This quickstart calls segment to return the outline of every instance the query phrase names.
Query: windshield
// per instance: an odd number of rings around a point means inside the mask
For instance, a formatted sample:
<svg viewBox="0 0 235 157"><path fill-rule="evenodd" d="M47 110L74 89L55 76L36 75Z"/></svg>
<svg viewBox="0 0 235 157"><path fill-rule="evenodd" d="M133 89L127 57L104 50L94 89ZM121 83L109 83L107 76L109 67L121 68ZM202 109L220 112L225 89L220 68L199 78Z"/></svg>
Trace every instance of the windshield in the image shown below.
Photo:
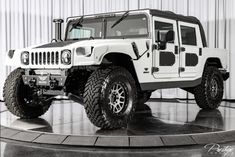
<svg viewBox="0 0 235 157"><path fill-rule="evenodd" d="M85 19L85 17L83 21L79 23L75 20L69 23L69 25L67 29L67 35L66 39L69 40L74 40L94 38L102 38L102 20L101 18L97 19Z"/></svg>
<svg viewBox="0 0 235 157"><path fill-rule="evenodd" d="M113 25L120 17L108 18L107 21L107 28L106 37L109 38L122 38L137 37L146 36L148 35L147 18L145 15L131 15L129 16L128 16L122 21L118 24L116 26L112 27Z"/></svg>
<svg viewBox="0 0 235 157"><path fill-rule="evenodd" d="M102 18L84 18L81 22L77 23L76 24L76 20L69 22L67 29L66 41L67 40L79 40L86 39L113 38L128 38L147 37L148 35L148 21L146 15L142 14L138 15L129 15L122 20L120 22L116 23L121 17L121 16L112 17L108 17Z"/></svg>

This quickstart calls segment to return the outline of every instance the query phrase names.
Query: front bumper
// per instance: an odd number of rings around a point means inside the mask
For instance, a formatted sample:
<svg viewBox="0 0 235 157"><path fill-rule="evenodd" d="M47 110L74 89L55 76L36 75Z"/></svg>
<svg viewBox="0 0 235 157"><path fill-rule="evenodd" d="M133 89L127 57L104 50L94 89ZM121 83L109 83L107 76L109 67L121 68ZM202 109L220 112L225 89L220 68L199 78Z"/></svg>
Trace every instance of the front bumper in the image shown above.
<svg viewBox="0 0 235 157"><path fill-rule="evenodd" d="M23 81L25 85L29 85L31 87L39 86L42 87L49 87L50 89L54 89L59 87L63 87L65 84L65 83L67 76L61 76L45 75L24 75L22 76L23 80Z"/></svg>
<svg viewBox="0 0 235 157"><path fill-rule="evenodd" d="M222 74L224 80L226 80L230 77L230 73L228 72Z"/></svg>
<svg viewBox="0 0 235 157"><path fill-rule="evenodd" d="M230 77L230 73L223 69L219 71L221 72L224 82L225 81Z"/></svg>

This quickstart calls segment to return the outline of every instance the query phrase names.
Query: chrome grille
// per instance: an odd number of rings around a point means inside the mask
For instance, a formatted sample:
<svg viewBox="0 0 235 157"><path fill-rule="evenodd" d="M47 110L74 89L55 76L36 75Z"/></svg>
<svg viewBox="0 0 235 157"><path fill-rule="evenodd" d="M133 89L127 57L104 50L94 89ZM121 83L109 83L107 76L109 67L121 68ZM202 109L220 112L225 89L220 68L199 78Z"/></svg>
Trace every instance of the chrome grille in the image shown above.
<svg viewBox="0 0 235 157"><path fill-rule="evenodd" d="M60 53L57 51L53 51L51 52L31 52L30 55L30 61L31 65L56 65L60 64Z"/></svg>

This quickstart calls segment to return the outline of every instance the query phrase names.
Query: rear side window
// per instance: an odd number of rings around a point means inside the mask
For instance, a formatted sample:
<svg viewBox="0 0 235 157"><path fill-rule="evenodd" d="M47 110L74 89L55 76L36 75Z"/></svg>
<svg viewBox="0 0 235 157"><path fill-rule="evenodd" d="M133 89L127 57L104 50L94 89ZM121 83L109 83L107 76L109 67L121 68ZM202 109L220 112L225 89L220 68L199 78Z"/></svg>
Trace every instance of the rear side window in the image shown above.
<svg viewBox="0 0 235 157"><path fill-rule="evenodd" d="M195 46L197 45L196 34L195 28L186 26L180 26L181 30L181 34L182 44L185 45L191 45Z"/></svg>

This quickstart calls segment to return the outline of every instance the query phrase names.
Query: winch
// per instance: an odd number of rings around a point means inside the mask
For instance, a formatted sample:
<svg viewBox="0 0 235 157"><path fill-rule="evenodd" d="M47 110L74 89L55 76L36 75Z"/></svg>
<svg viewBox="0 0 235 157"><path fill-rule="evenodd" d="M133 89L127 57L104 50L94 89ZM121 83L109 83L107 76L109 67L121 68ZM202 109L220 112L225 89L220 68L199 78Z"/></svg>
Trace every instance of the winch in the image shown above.
<svg viewBox="0 0 235 157"><path fill-rule="evenodd" d="M29 85L30 87L41 86L45 87L49 87L49 89L55 89L59 87L63 87L65 83L67 76L59 76L55 75L57 76L51 75L24 75L22 76L23 80L23 81L25 85Z"/></svg>

